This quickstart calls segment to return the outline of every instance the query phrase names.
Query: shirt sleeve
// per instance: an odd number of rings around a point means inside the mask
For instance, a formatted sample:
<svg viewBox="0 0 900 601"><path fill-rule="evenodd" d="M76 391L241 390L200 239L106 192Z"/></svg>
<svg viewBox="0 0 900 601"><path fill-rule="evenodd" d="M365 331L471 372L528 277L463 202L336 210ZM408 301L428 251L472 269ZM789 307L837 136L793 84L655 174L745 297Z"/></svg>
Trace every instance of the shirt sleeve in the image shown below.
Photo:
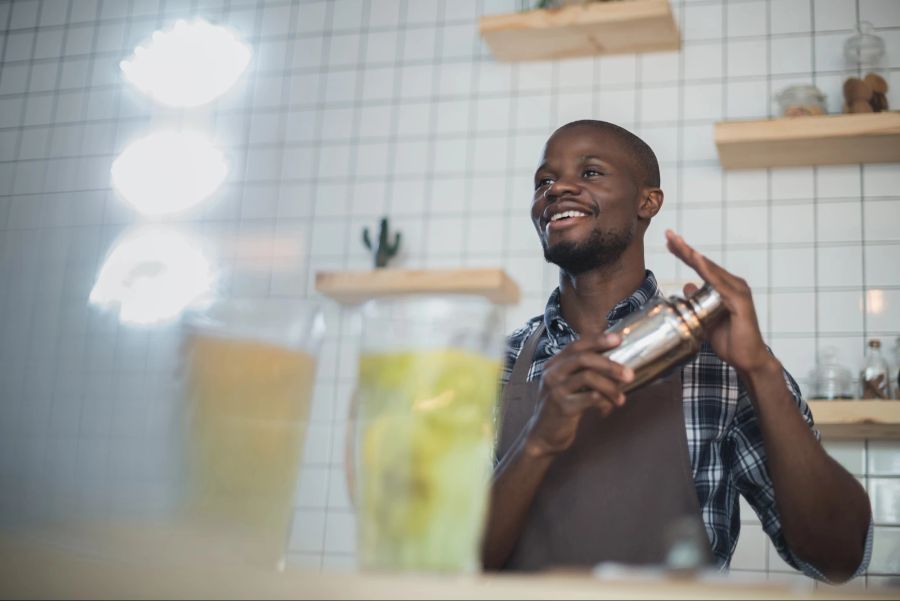
<svg viewBox="0 0 900 601"><path fill-rule="evenodd" d="M727 437L731 450L730 463L732 481L740 493L745 497L756 513L779 555L790 565L808 576L824 582L829 580L817 569L796 557L788 547L784 538L779 514L775 502L774 487L766 465L766 457L760 426L746 387L741 383L736 413L728 432ZM818 440L821 434L816 430L811 412L796 383L788 372L784 371L785 382L794 399L802 416ZM863 560L855 572L854 577L864 572L867 567L871 556L873 527L870 522Z"/></svg>

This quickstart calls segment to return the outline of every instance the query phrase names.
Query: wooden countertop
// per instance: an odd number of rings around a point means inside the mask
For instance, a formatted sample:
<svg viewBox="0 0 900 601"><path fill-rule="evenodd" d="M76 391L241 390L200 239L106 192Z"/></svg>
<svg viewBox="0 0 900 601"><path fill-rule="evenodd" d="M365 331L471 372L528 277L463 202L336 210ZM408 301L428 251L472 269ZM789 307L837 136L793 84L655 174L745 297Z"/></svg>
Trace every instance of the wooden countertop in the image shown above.
<svg viewBox="0 0 900 601"><path fill-rule="evenodd" d="M586 573L555 573L543 575L475 575L453 576L340 572L307 572L289 569L281 573L235 565L186 562L182 560L136 561L120 557L109 559L59 546L14 539L0 536L0 598L80 598L103 599L143 598L320 599L720 599L897 599L897 591L869 591L854 593L845 589L820 588L812 591L771 583L753 583L719 576L705 580L660 578L610 577L598 578Z"/></svg>

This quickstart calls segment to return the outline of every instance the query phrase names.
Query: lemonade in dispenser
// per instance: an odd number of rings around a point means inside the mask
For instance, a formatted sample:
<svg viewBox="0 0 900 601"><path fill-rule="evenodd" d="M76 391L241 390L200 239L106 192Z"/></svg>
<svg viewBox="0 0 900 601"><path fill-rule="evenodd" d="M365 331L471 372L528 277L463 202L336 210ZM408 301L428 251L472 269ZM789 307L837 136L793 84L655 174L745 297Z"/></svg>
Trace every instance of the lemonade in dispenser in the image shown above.
<svg viewBox="0 0 900 601"><path fill-rule="evenodd" d="M459 572L477 570L492 468L493 414L497 402L503 342L499 309L485 299L472 296L410 296L372 300L363 309L361 350L353 412L350 465L357 515L359 563L365 569Z"/></svg>

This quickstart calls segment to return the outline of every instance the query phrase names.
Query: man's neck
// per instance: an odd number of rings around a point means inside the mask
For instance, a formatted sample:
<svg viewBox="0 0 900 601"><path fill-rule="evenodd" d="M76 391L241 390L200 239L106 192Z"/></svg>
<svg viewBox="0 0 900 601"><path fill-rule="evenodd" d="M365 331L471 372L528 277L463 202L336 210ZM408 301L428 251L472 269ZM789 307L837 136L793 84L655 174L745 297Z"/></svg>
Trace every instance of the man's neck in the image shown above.
<svg viewBox="0 0 900 601"><path fill-rule="evenodd" d="M619 260L615 263L574 276L560 270L560 304L562 316L580 337L601 333L607 329L607 315L617 303L629 296L640 287L646 275L642 253L638 261Z"/></svg>

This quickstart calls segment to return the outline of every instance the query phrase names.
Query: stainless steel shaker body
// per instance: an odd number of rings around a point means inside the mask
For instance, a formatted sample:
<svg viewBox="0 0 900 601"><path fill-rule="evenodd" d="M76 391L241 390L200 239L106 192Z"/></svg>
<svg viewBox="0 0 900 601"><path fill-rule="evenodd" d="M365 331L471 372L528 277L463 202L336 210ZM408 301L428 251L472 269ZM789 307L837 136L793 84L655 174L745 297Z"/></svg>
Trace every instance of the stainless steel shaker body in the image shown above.
<svg viewBox="0 0 900 601"><path fill-rule="evenodd" d="M640 309L607 330L608 333L618 333L623 340L619 346L603 354L611 359L633 369L636 378L625 387L625 391L632 390L654 379L669 369L688 360L699 350L703 337L704 330L725 314L721 296L710 285L706 284L687 299L674 296L667 298L654 298Z"/></svg>

